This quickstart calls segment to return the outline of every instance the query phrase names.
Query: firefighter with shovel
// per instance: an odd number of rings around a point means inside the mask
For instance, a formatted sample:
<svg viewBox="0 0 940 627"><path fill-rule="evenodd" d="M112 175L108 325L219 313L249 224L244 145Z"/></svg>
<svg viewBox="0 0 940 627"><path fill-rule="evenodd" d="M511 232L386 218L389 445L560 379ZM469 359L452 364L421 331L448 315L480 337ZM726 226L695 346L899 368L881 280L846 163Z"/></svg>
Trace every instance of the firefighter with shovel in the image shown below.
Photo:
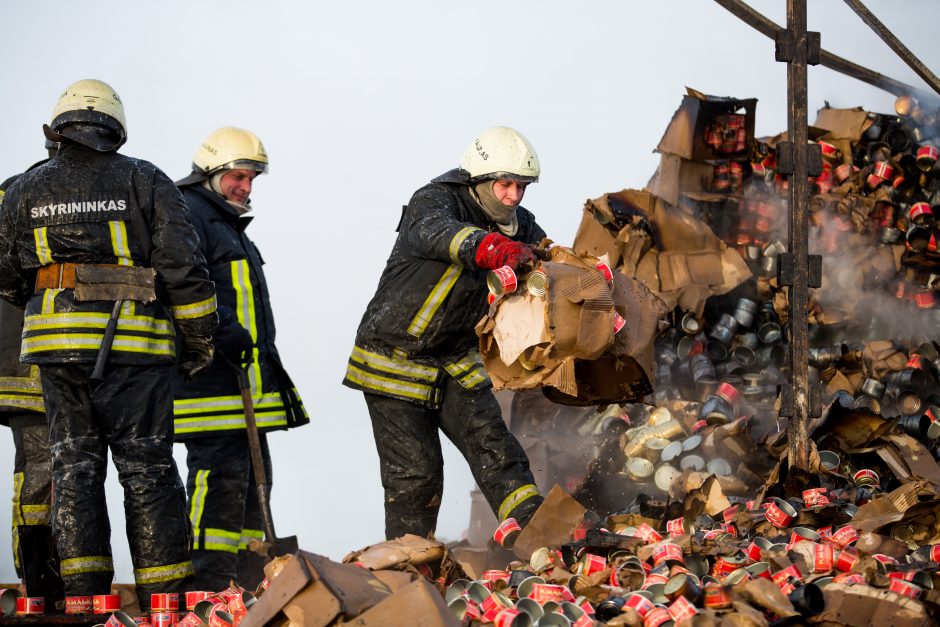
<svg viewBox="0 0 940 627"><path fill-rule="evenodd" d="M220 324L215 339L217 358L209 369L192 381L177 380L175 403L175 437L187 446L189 512L194 532L193 559L196 571L196 589L223 590L232 579L248 589L257 585L263 577L265 555L296 552L296 538L276 539L270 514L271 461L265 435L268 431L304 425L309 421L296 388L283 367L275 343L275 326L260 254L244 230L252 220L250 198L254 178L268 170L268 157L260 140L250 131L226 126L210 134L194 154L191 174L178 182L199 235L200 246L218 293Z"/></svg>

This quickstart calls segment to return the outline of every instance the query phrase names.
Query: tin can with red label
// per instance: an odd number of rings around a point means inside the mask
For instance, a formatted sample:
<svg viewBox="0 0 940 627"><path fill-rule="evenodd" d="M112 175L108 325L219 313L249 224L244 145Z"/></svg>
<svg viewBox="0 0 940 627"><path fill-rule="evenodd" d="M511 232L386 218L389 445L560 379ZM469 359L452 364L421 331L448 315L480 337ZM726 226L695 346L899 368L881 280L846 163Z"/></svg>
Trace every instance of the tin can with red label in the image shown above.
<svg viewBox="0 0 940 627"><path fill-rule="evenodd" d="M607 567L607 560L602 556L590 553L586 553L583 557L580 563L579 574L583 575L587 575L602 571Z"/></svg>
<svg viewBox="0 0 940 627"><path fill-rule="evenodd" d="M596 267L603 275L608 285L613 285L613 273L609 265L603 262L599 262Z"/></svg>
<svg viewBox="0 0 940 627"><path fill-rule="evenodd" d="M664 564L670 565L679 564L684 564L683 550L679 545L672 543L663 543L658 545L654 548L653 555L653 564L654 568Z"/></svg>
<svg viewBox="0 0 940 627"><path fill-rule="evenodd" d="M903 579L891 579L889 585L889 590L913 599L919 599L923 593L923 589L911 582Z"/></svg>
<svg viewBox="0 0 940 627"><path fill-rule="evenodd" d="M152 612L150 615L150 622L153 627L171 627L178 623L178 613L174 612Z"/></svg>
<svg viewBox="0 0 940 627"><path fill-rule="evenodd" d="M849 178L853 172L853 165L847 163L838 166L835 168L834 173L836 179L840 184Z"/></svg>
<svg viewBox="0 0 940 627"><path fill-rule="evenodd" d="M613 321L613 329L614 335L618 333L622 330L625 325L626 321L616 310L613 313L614 318Z"/></svg>
<svg viewBox="0 0 940 627"><path fill-rule="evenodd" d="M120 595L106 594L108 595L93 595L93 614L108 614L121 610L121 604Z"/></svg>
<svg viewBox="0 0 940 627"><path fill-rule="evenodd" d="M724 522L730 524L736 519L737 515L741 510L741 506L736 504L722 511L722 517Z"/></svg>
<svg viewBox="0 0 940 627"><path fill-rule="evenodd" d="M860 560L860 558L857 550L852 547L847 547L839 551L835 566L841 572L850 572Z"/></svg>
<svg viewBox="0 0 940 627"><path fill-rule="evenodd" d="M200 627L204 624L202 620L193 612L191 611L182 618L177 622L177 627Z"/></svg>
<svg viewBox="0 0 940 627"><path fill-rule="evenodd" d="M894 168L888 161L879 161L874 164L873 169L874 175L882 179L891 179L894 173Z"/></svg>
<svg viewBox="0 0 940 627"><path fill-rule="evenodd" d="M494 592L481 603L481 620L484 622L493 622L498 614L503 610L513 607L512 601L500 592Z"/></svg>
<svg viewBox="0 0 940 627"><path fill-rule="evenodd" d="M518 535L521 531L521 527L515 518L508 518L499 525L494 533L494 540L501 546L508 549L512 548Z"/></svg>
<svg viewBox="0 0 940 627"><path fill-rule="evenodd" d="M213 593L206 591L190 591L185 593L185 601L187 610L191 611L195 608L196 604L208 598Z"/></svg>
<svg viewBox="0 0 940 627"><path fill-rule="evenodd" d="M814 553L813 572L817 574L829 573L834 568L834 547L830 544L814 543Z"/></svg>
<svg viewBox="0 0 940 627"><path fill-rule="evenodd" d="M693 603L683 596L680 596L674 600L672 604L668 607L669 614L675 622L683 619L690 618L698 614L698 611Z"/></svg>
<svg viewBox="0 0 940 627"><path fill-rule="evenodd" d="M666 529L670 537L678 537L694 533L694 526L683 517L667 520Z"/></svg>
<svg viewBox="0 0 940 627"><path fill-rule="evenodd" d="M770 549L773 545L773 543L765 538L761 537L755 537L745 551L745 553L748 559L753 562L759 562L762 558L762 551Z"/></svg>
<svg viewBox="0 0 940 627"><path fill-rule="evenodd" d="M802 496L805 506L811 508L826 505L830 503L828 496L828 488L814 488L812 489L804 490Z"/></svg>
<svg viewBox="0 0 940 627"><path fill-rule="evenodd" d="M666 607L655 607L644 617L643 627L660 627L665 623L673 620L671 615Z"/></svg>
<svg viewBox="0 0 940 627"><path fill-rule="evenodd" d="M789 541L791 545L804 541L817 542L820 538L819 534L814 530L804 527L796 527L792 529Z"/></svg>
<svg viewBox="0 0 940 627"><path fill-rule="evenodd" d="M645 596L637 593L633 593L626 597L624 607L628 607L634 609L641 618L645 618L655 607L651 600Z"/></svg>
<svg viewBox="0 0 940 627"><path fill-rule="evenodd" d="M93 600L92 596L67 596L65 599L65 613L69 615L84 614L89 614L93 613Z"/></svg>
<svg viewBox="0 0 940 627"><path fill-rule="evenodd" d="M514 608L506 608L501 610L497 613L493 622L496 627L519 627L525 625L527 626L533 624L530 616L522 611Z"/></svg>
<svg viewBox="0 0 940 627"><path fill-rule="evenodd" d="M745 569L752 578L763 578L768 580L772 580L772 576L770 563L761 561L762 562L756 562L745 567Z"/></svg>
<svg viewBox="0 0 940 627"><path fill-rule="evenodd" d="M746 560L742 555L732 555L730 556L718 556L715 561L711 573L715 578L720 579L743 566Z"/></svg>
<svg viewBox="0 0 940 627"><path fill-rule="evenodd" d="M704 603L705 607L711 609L725 609L731 607L732 603L732 599L728 590L721 584L717 582L709 582L703 587Z"/></svg>
<svg viewBox="0 0 940 627"><path fill-rule="evenodd" d="M841 549L845 548L858 540L859 534L857 529L851 525L845 525L832 534L828 541Z"/></svg>
<svg viewBox="0 0 940 627"><path fill-rule="evenodd" d="M647 523L643 523L637 527L634 536L638 538L647 544L653 544L663 540L662 536Z"/></svg>
<svg viewBox="0 0 940 627"><path fill-rule="evenodd" d="M529 597L541 604L550 601L560 602L566 599L564 594L565 586L550 584L533 584Z"/></svg>
<svg viewBox="0 0 940 627"><path fill-rule="evenodd" d="M230 613L223 609L219 609L211 612L208 623L208 627L233 627L234 623L234 618Z"/></svg>
<svg viewBox="0 0 940 627"><path fill-rule="evenodd" d="M507 571L499 570L488 570L483 572L482 577L484 580L493 581L504 581L508 582L511 574Z"/></svg>
<svg viewBox="0 0 940 627"><path fill-rule="evenodd" d="M641 589L647 589L652 586L659 584L663 584L667 583L669 579L668 575L659 573L652 573L652 572L647 575L645 580Z"/></svg>
<svg viewBox="0 0 940 627"><path fill-rule="evenodd" d="M512 267L508 266L503 266L499 268L491 271L487 275L487 283L489 290L494 296L498 298L506 294L512 293L516 291L518 284L518 279Z"/></svg>
<svg viewBox="0 0 940 627"><path fill-rule="evenodd" d="M179 609L179 593L156 593L151 595L151 611L156 613L165 612L177 612Z"/></svg>
<svg viewBox="0 0 940 627"><path fill-rule="evenodd" d="M789 526L797 516L796 510L785 500L778 498L773 498L765 511L767 520L776 527L781 528L785 528Z"/></svg>
<svg viewBox="0 0 940 627"><path fill-rule="evenodd" d="M137 627L136 621L129 615L121 611L115 611L110 616L106 622L104 623L105 627Z"/></svg>
<svg viewBox="0 0 940 627"><path fill-rule="evenodd" d="M16 615L27 615L44 614L44 597L18 597L16 600Z"/></svg>
<svg viewBox="0 0 940 627"><path fill-rule="evenodd" d="M910 220L916 224L922 224L928 218L933 217L933 213L930 205L926 202L918 202L911 205L909 212Z"/></svg>

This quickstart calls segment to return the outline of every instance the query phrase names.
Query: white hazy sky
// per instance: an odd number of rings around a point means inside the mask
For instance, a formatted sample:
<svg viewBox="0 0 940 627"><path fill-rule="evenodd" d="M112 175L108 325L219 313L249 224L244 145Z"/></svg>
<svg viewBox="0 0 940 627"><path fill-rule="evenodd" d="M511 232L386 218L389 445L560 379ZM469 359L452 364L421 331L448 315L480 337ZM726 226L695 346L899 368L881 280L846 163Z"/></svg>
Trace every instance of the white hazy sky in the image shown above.
<svg viewBox="0 0 940 627"><path fill-rule="evenodd" d="M529 189L524 202L552 238L563 244L573 240L584 200L627 187L642 187L656 167L655 146L688 85L710 94L758 98L757 134L772 134L786 128L786 65L774 62L773 43L709 0L529 0L456 2L441 0L290 2L164 0L160 2L19 0L3 3L0 180L43 157L41 128L63 88L78 78L102 78L117 90L126 105L130 139L121 152L152 161L175 179L188 173L192 154L205 136L220 125L242 126L261 136L271 158L271 174L258 180L252 198L256 219L248 231L265 256L281 354L306 403L313 422L300 430L273 433L275 524L281 535L298 534L302 548L334 558L383 538L382 492L369 420L361 394L340 385L359 319L373 291L393 242L400 209L415 189L452 166L480 130L500 123L518 128L535 144L543 167L542 181ZM919 87L923 83L840 1L811 1L809 29L821 31L824 48ZM932 68L940 66L935 40L940 4L927 0L869 0L870 8ZM809 103L892 111L892 96L818 66L810 69ZM468 524L472 480L464 460L448 445L446 455L446 485L438 532L443 537L458 538ZM132 580L123 522L122 497L112 469L107 486L118 582ZM12 437L0 427L0 503L11 502ZM754 0L753 6L779 22L784 22L786 0ZM15 579L8 539L0 539L0 582ZM0 505L0 536L6 538L11 508ZM177 457L185 477L184 450L177 446Z"/></svg>

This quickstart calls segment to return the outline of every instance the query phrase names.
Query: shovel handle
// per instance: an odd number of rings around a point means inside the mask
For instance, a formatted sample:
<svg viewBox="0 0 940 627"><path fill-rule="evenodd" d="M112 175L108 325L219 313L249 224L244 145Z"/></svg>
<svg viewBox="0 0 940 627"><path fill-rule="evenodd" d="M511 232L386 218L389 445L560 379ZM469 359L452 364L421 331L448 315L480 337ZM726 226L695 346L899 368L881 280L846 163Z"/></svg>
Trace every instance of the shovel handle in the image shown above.
<svg viewBox="0 0 940 627"><path fill-rule="evenodd" d="M260 438L255 417L250 385L247 373L244 369L235 367L243 405L251 460L262 517L265 534L269 542L275 542L276 537L271 514L266 472L262 456Z"/></svg>

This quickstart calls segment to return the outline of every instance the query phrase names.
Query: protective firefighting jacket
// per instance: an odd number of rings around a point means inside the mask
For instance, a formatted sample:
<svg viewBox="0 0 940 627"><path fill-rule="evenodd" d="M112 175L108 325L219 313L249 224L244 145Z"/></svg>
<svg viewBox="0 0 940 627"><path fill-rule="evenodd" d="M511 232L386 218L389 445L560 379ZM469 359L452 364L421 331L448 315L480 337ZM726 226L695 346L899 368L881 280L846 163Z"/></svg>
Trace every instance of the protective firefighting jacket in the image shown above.
<svg viewBox="0 0 940 627"><path fill-rule="evenodd" d="M21 415L25 412L35 413L38 420L45 424L44 408L38 366L21 364L19 360L24 311L0 299L0 424L6 425L10 415ZM5 192L21 175L17 174L0 183L0 206L2 206ZM44 160L28 168L30 171L49 160Z"/></svg>
<svg viewBox="0 0 940 627"><path fill-rule="evenodd" d="M101 153L78 144L66 143L52 160L24 174L7 190L0 213L0 296L14 304L26 307L20 360L29 364L94 363L114 301L96 300L78 301L72 288L34 290L35 274L40 267L56 263L103 264L150 267L155 270L157 299L150 302L124 300L108 362L115 365L138 365L175 362L174 319L182 333L196 337L210 336L215 324L216 297L204 268L185 205L170 179L151 163L115 153Z"/></svg>
<svg viewBox="0 0 940 627"><path fill-rule="evenodd" d="M239 324L250 333L254 345L253 359L248 371L257 424L262 431L290 428L308 423L309 419L297 390L282 365L275 343L275 324L262 267L264 262L256 246L244 232L252 217L239 217L223 197L197 184L181 187L199 238L200 249L206 259L210 277L215 283L220 313L220 328L216 338L239 336L234 333L226 333L225 324ZM217 357L209 368L190 382L178 376L175 387L175 430L177 441L219 432L245 429L244 410L236 376L231 366L218 356L227 351L216 345Z"/></svg>
<svg viewBox="0 0 940 627"><path fill-rule="evenodd" d="M346 386L435 408L440 405L442 377L451 376L468 389L491 385L481 363L474 327L487 310L486 270L475 265L475 252L482 239L496 228L471 193L469 175L464 170L454 169L438 177L415 193L403 211L396 240L376 292L361 321L344 381ZM520 206L517 210L518 228L512 239L527 243L537 243L546 235L529 211Z"/></svg>

